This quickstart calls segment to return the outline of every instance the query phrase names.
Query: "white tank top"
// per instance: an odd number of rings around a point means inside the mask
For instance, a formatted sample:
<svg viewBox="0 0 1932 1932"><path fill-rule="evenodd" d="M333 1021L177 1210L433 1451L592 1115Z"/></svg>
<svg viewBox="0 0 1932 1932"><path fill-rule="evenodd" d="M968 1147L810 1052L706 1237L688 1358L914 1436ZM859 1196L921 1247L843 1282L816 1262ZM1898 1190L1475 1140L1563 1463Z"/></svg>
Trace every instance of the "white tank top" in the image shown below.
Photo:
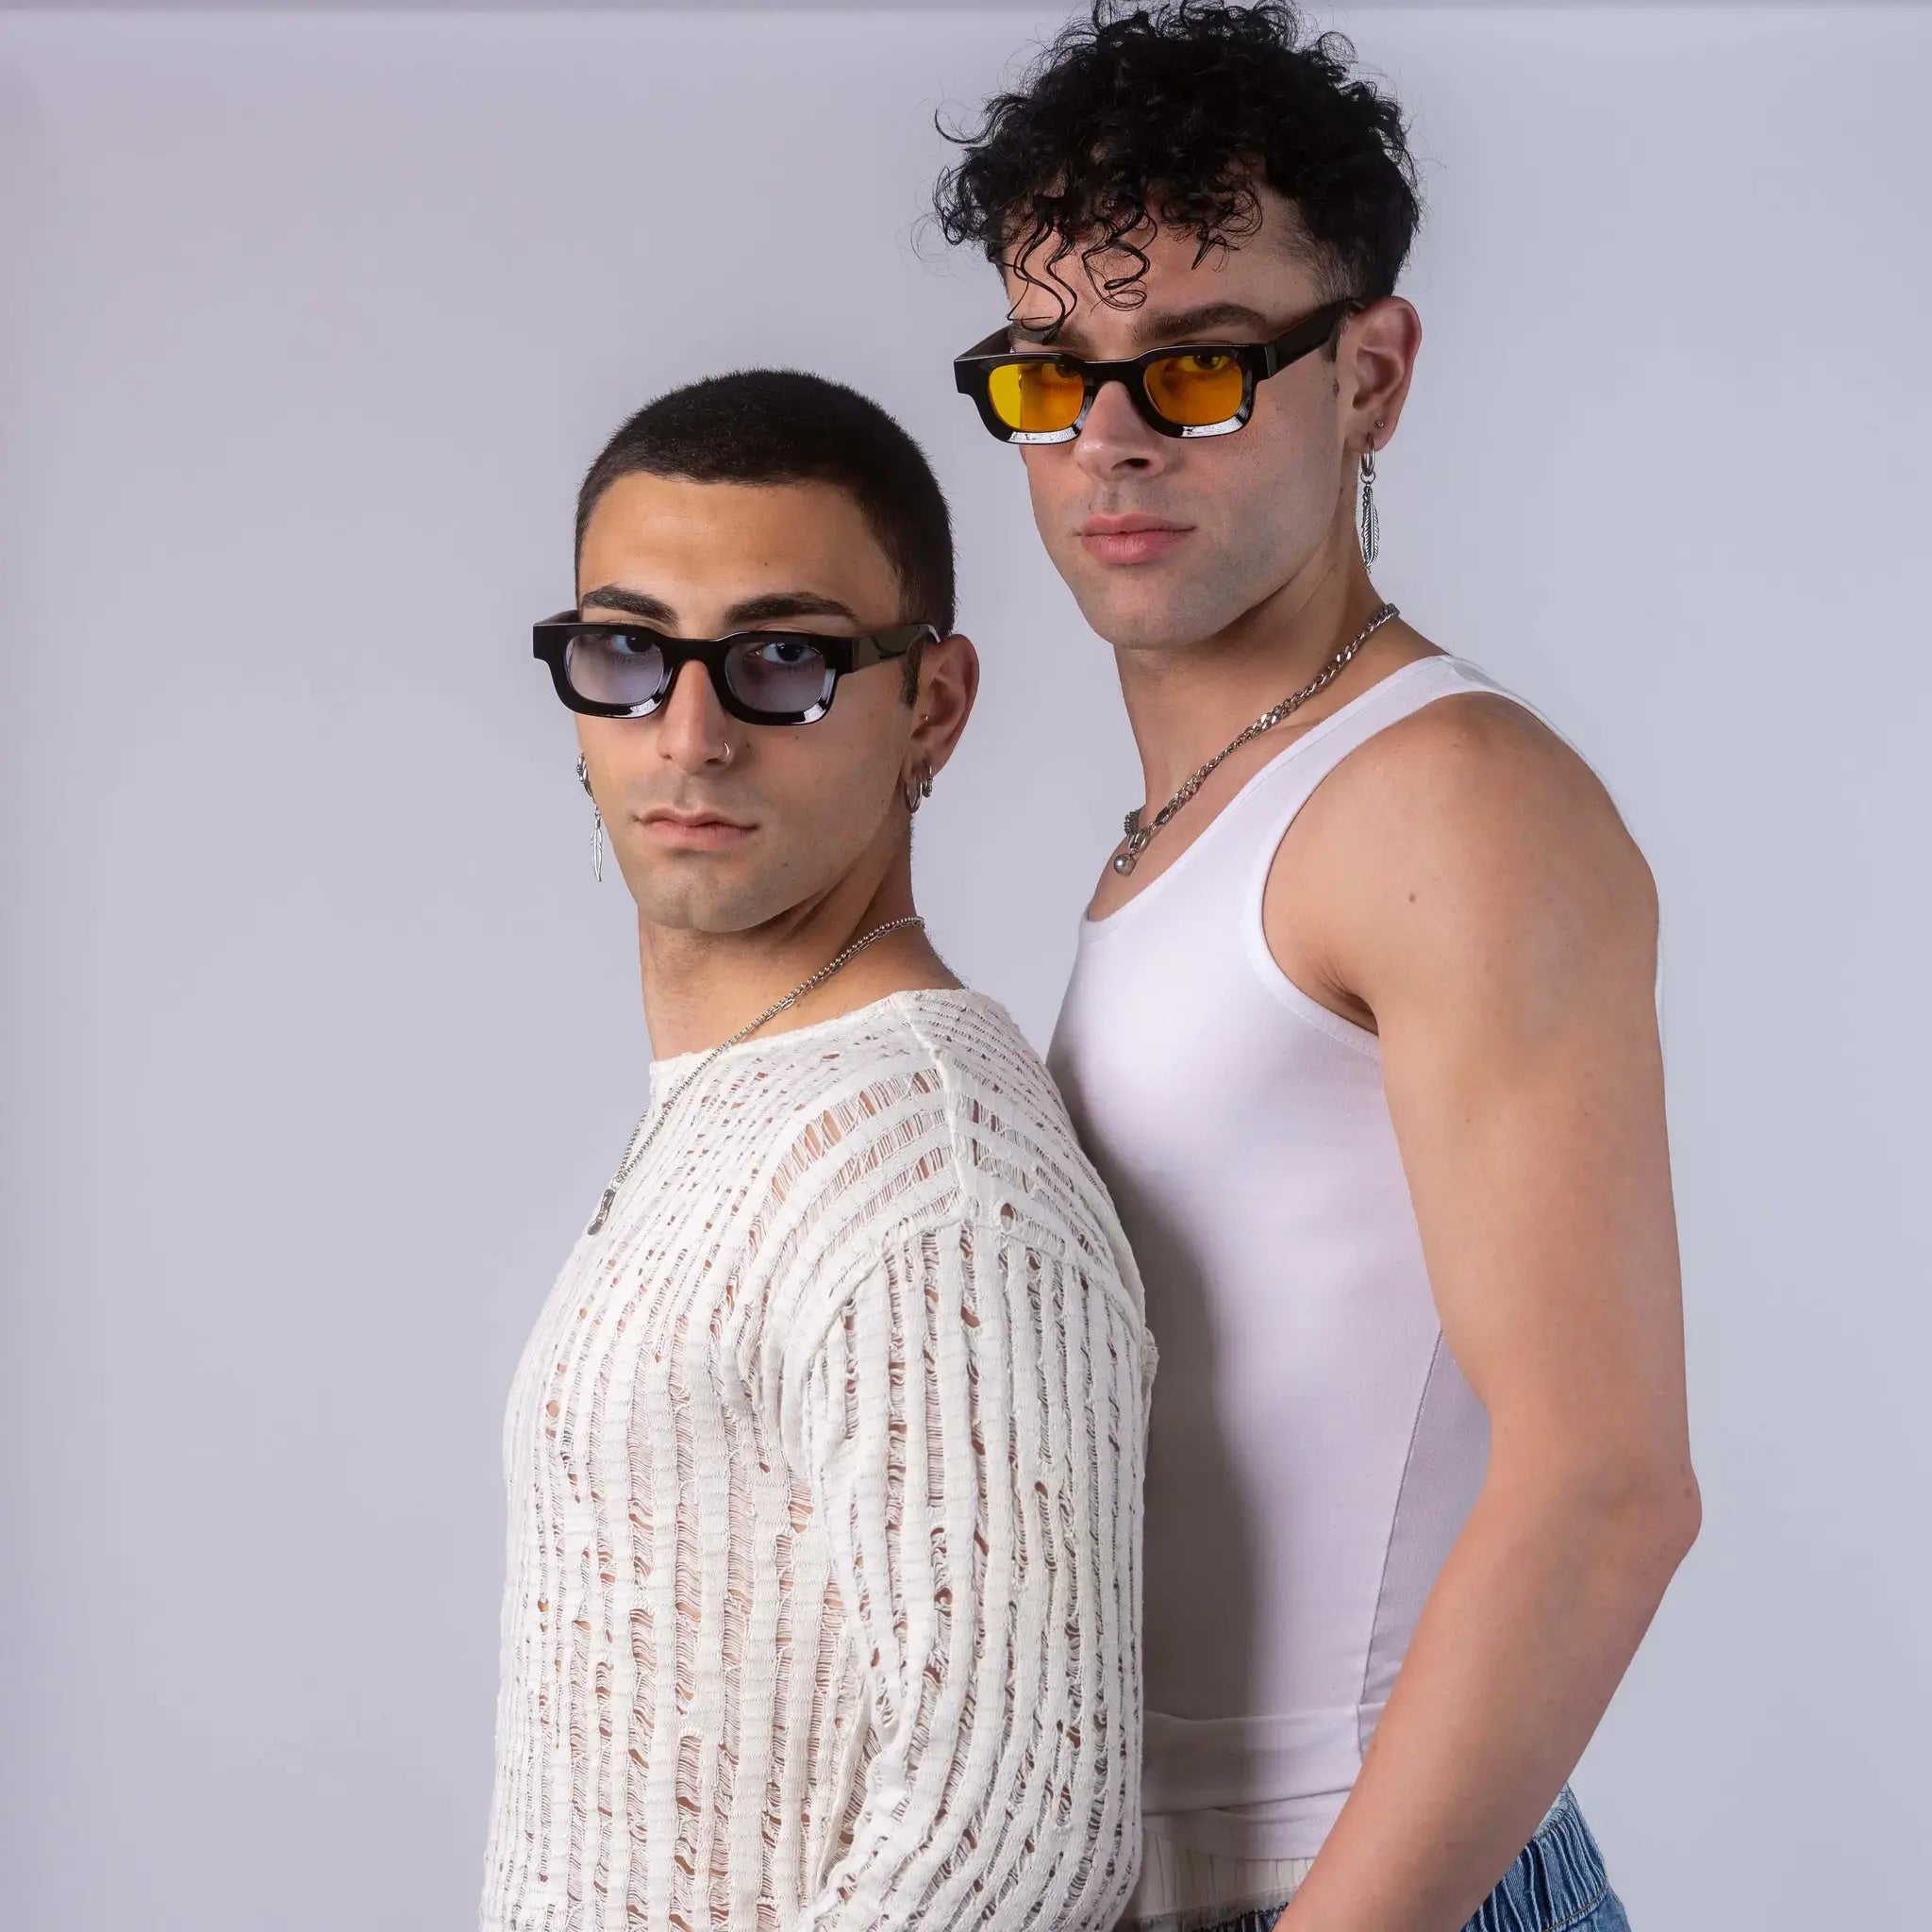
<svg viewBox="0 0 1932 1932"><path fill-rule="evenodd" d="M1145 1515L1145 1809L1149 1830L1197 1851L1250 1858L1305 1858L1316 1853L1352 1787L1426 1595L1479 1488L1488 1457L1488 1419L1444 1345L1385 1095L1378 1040L1305 995L1275 965L1262 931L1263 891L1278 844L1318 783L1369 737L1442 696L1500 689L1467 661L1438 656L1400 668L1292 742L1256 774L1189 849L1130 902L1105 919L1087 921L1049 1058L1089 1153L1109 1186L1145 1282L1147 1319L1161 1356L1152 1406Z"/></svg>

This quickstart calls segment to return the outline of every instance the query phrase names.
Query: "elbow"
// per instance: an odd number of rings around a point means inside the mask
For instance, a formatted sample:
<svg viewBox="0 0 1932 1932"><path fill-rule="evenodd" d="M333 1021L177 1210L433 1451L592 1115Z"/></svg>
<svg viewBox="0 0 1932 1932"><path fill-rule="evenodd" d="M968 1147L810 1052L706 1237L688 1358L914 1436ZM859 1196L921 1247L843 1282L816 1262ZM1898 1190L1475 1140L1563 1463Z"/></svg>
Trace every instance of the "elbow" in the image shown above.
<svg viewBox="0 0 1932 1932"><path fill-rule="evenodd" d="M1545 1445L1531 1466L1491 1468L1502 1491L1532 1504L1533 1512L1545 1523L1562 1528L1571 1546L1658 1599L1696 1541L1704 1521L1701 1492L1687 1449L1662 1456L1637 1446L1596 1443L1570 1457L1551 1457Z"/></svg>
<svg viewBox="0 0 1932 1932"><path fill-rule="evenodd" d="M1607 1557L1635 1578L1649 1578L1658 1598L1697 1541L1702 1525L1702 1494L1687 1454L1667 1459L1632 1458L1594 1472L1584 1486L1586 1516Z"/></svg>
<svg viewBox="0 0 1932 1932"><path fill-rule="evenodd" d="M1680 1563L1695 1544L1703 1525L1703 1508L1700 1486L1687 1456L1683 1461L1676 1485L1674 1523L1676 1539L1676 1561Z"/></svg>
<svg viewBox="0 0 1932 1932"><path fill-rule="evenodd" d="M1703 1507L1700 1488L1687 1457L1683 1465L1667 1525L1670 1541L1669 1574L1674 1575L1692 1549L1701 1532L1703 1522Z"/></svg>
<svg viewBox="0 0 1932 1932"><path fill-rule="evenodd" d="M1633 1534L1639 1534L1675 1568L1694 1543L1702 1526L1702 1494L1687 1447L1668 1456L1630 1456L1615 1468L1606 1490L1616 1512L1630 1521Z"/></svg>

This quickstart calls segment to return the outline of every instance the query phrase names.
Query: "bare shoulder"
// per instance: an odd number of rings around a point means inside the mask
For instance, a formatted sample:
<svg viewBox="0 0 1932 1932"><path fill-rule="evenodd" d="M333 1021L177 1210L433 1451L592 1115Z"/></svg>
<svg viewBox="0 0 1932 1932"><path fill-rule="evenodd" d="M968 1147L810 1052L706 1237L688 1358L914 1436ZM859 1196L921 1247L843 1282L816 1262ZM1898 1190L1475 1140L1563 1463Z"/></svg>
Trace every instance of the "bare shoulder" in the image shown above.
<svg viewBox="0 0 1932 1932"><path fill-rule="evenodd" d="M1636 968L1655 953L1656 896L1650 871L1598 776L1574 750L1524 707L1491 692L1467 692L1437 700L1379 733L1341 761L1312 795L1276 857L1265 910L1270 944L1285 972L1350 1018L1375 1006L1378 990L1410 977L1484 977L1505 982L1574 972L1591 950L1607 948Z"/></svg>
<svg viewBox="0 0 1932 1932"><path fill-rule="evenodd" d="M1483 691L1441 697L1376 734L1339 765L1307 807L1312 825L1332 815L1399 828L1407 842L1442 821L1472 835L1477 853L1490 842L1539 830L1544 838L1621 844L1634 855L1635 847L1599 777L1568 744L1530 711L1507 697Z"/></svg>

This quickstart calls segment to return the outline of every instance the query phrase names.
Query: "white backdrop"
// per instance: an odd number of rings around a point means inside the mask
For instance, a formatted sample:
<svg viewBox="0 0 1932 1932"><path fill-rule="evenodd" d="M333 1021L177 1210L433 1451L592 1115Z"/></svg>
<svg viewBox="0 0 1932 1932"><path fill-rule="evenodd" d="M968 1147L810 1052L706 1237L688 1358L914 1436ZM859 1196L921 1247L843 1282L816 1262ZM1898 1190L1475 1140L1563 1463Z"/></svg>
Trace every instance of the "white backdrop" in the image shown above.
<svg viewBox="0 0 1932 1932"><path fill-rule="evenodd" d="M527 621L568 601L571 497L583 464L625 411L675 380L755 360L802 363L869 388L926 443L958 508L966 620L987 660L984 709L921 826L920 890L943 952L1044 1039L1086 887L1136 786L1107 658L1038 554L1016 466L951 392L946 360L1002 312L990 271L913 247L942 102L975 103L1036 25L1028 15L306 15L0 16L0 773L7 839L6 1197L5 1921L39 1932L398 1932L473 1922L490 1761L500 1561L499 1404L527 1322L643 1095L629 902L591 883L568 724L528 655ZM1654 860L1669 923L1671 1073L1705 1535L1578 1779L1641 1932L1914 1923L1924 1815L1926 1234L1925 631L1918 593L1927 504L1925 208L1932 14L1830 8L1371 10L1347 21L1414 108L1432 213L1409 285L1428 329L1418 390L1384 471L1385 587L1431 634L1524 689L1597 758Z"/></svg>

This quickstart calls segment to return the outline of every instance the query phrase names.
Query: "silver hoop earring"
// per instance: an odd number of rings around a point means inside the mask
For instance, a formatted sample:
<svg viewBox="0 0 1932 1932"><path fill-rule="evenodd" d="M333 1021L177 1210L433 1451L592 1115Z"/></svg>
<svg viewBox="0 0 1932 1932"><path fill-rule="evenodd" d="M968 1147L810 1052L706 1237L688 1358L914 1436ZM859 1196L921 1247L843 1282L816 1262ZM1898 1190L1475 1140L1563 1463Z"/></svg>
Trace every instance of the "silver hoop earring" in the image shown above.
<svg viewBox="0 0 1932 1932"><path fill-rule="evenodd" d="M916 815L924 800L932 796L933 774L929 760L924 764L916 776L906 779L902 785L902 795L909 814Z"/></svg>
<svg viewBox="0 0 1932 1932"><path fill-rule="evenodd" d="M1379 515L1374 499L1374 488L1376 475L1373 442L1362 453L1359 463L1360 492L1359 497L1359 541L1365 566L1373 566L1379 553Z"/></svg>
<svg viewBox="0 0 1932 1932"><path fill-rule="evenodd" d="M593 808L592 861L594 877L600 884L602 879L605 839L604 824L590 785L585 757L580 752L576 761L576 775L587 795L591 796Z"/></svg>

